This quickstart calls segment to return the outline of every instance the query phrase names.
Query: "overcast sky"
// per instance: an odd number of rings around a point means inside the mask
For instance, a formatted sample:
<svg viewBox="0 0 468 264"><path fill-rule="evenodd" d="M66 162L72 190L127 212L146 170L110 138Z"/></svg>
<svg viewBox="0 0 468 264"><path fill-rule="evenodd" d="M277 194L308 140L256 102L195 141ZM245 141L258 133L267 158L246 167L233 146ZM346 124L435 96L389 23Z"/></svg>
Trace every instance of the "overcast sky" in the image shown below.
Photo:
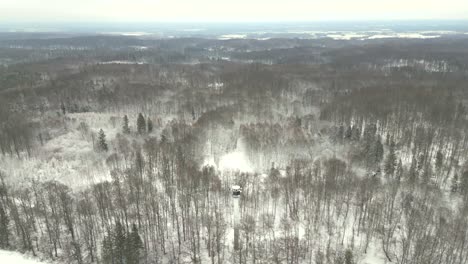
<svg viewBox="0 0 468 264"><path fill-rule="evenodd" d="M137 22L156 21L224 21L228 22L237 21L288 21L343 20L378 20L433 19L468 19L468 0L0 0L0 22L21 22L40 21L44 22L65 21L132 21Z"/></svg>

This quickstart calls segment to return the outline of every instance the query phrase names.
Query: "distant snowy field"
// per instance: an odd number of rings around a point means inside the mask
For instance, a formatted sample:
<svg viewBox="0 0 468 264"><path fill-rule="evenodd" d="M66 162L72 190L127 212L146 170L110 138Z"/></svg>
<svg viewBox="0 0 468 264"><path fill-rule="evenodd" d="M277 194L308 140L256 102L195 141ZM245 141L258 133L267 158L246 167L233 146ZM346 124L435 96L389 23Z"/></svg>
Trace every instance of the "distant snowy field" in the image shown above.
<svg viewBox="0 0 468 264"><path fill-rule="evenodd" d="M17 252L8 251L2 250L0 250L0 263L5 264L43 264L46 262L40 262L29 258Z"/></svg>
<svg viewBox="0 0 468 264"><path fill-rule="evenodd" d="M226 34L218 36L218 39L222 40L235 39L257 39L261 40L266 39L286 36L307 39L311 39L330 38L336 40L366 40L390 38L426 39L440 38L445 35L452 35L461 34L464 32L450 31L418 31L398 32L390 30L362 31L317 31L313 30L307 31L308 30L298 31L294 30L285 32L278 31L268 32L255 32L253 33L245 32L234 34Z"/></svg>
<svg viewBox="0 0 468 264"><path fill-rule="evenodd" d="M213 37L220 40L241 39L249 39L266 40L272 38L281 38L285 37L308 39L312 39L329 38L337 40L366 40L392 38L423 39L428 39L439 38L445 35L449 35L468 34L467 32L444 30L427 31L429 30L415 31L407 31L377 30L367 31L359 30L355 31L349 30L298 30L276 31L258 31L254 32L244 31L235 31L230 34L225 34L215 35L207 33L206 35L198 35L199 31L193 31L183 30L182 37ZM150 36L156 36L155 34L148 32L118 32L111 35L131 36L135 37ZM102 33L101 34L107 35L110 33ZM173 35L164 37L175 37Z"/></svg>

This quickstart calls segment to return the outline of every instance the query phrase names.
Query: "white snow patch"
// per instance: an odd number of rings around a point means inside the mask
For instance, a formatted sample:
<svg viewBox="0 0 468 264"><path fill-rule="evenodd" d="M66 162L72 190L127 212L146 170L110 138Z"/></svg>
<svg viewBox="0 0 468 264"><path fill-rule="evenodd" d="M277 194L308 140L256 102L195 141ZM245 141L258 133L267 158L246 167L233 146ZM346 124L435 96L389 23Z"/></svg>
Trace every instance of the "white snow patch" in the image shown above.
<svg viewBox="0 0 468 264"><path fill-rule="evenodd" d="M406 38L425 39L438 38L442 36L438 35L426 35L419 33L396 33L392 34L379 34L373 35L368 37L368 39L373 39L392 38Z"/></svg>
<svg viewBox="0 0 468 264"><path fill-rule="evenodd" d="M440 60L439 61L435 60L431 61L421 60L416 60L400 59L398 60L390 60L382 67L386 68L390 68L413 67L417 67L427 72L449 72L453 70L453 66L452 68L446 61Z"/></svg>
<svg viewBox="0 0 468 264"><path fill-rule="evenodd" d="M221 35L218 39L222 40L235 39L245 39L247 36L244 34L224 34L226 35Z"/></svg>
<svg viewBox="0 0 468 264"><path fill-rule="evenodd" d="M209 88L213 88L218 89L224 87L224 83L222 82L215 82L208 84L208 86Z"/></svg>
<svg viewBox="0 0 468 264"><path fill-rule="evenodd" d="M23 255L17 252L12 251L0 250L0 263L11 264L42 264L46 262L42 262L32 259L30 259Z"/></svg>
<svg viewBox="0 0 468 264"><path fill-rule="evenodd" d="M219 163L219 169L222 171L233 171L250 172L254 172L254 168L250 162L246 154L246 148L242 139L243 138L239 138L236 143L236 149L233 151L221 156Z"/></svg>
<svg viewBox="0 0 468 264"><path fill-rule="evenodd" d="M203 164L203 167L207 166L208 167L212 167L217 168L216 163L213 156L206 158Z"/></svg>
<svg viewBox="0 0 468 264"><path fill-rule="evenodd" d="M145 50L149 48L146 46L129 46L137 50Z"/></svg>
<svg viewBox="0 0 468 264"><path fill-rule="evenodd" d="M450 34L456 34L460 33L456 31L444 30L436 30L432 31L428 30L430 31L420 31L420 33L429 34L435 35L436 34L445 34L443 35Z"/></svg>
<svg viewBox="0 0 468 264"><path fill-rule="evenodd" d="M359 38L361 39L366 37L368 35L362 34L351 32L352 33L336 34L327 34L327 37L334 38L332 39L339 40L349 40L357 38Z"/></svg>
<svg viewBox="0 0 468 264"><path fill-rule="evenodd" d="M91 151L93 151L92 144L81 137L80 133L76 131L73 131L68 133L61 135L49 141L44 145L43 149L48 152L58 154L62 158L68 158L71 160L81 159L83 155L87 155Z"/></svg>
<svg viewBox="0 0 468 264"><path fill-rule="evenodd" d="M382 251L376 248L377 247L374 243L370 243L368 249L367 248L367 253L363 255L361 260L357 263L364 264L382 264L386 263L386 259Z"/></svg>
<svg viewBox="0 0 468 264"><path fill-rule="evenodd" d="M235 171L237 170L245 172L252 172L253 170L251 165L244 153L240 151L236 151L229 153L221 157L219 166L221 170L228 170Z"/></svg>

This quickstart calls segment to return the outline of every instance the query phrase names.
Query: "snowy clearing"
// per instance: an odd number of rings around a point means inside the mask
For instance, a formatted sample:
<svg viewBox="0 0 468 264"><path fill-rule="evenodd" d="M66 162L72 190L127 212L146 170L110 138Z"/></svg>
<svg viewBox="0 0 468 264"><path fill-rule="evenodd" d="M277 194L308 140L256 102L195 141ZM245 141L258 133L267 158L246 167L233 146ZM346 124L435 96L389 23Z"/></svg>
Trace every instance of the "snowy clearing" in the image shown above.
<svg viewBox="0 0 468 264"><path fill-rule="evenodd" d="M20 253L16 252L1 250L0 251L0 263L11 264L42 264L46 262L42 262L35 260L31 259L25 256Z"/></svg>

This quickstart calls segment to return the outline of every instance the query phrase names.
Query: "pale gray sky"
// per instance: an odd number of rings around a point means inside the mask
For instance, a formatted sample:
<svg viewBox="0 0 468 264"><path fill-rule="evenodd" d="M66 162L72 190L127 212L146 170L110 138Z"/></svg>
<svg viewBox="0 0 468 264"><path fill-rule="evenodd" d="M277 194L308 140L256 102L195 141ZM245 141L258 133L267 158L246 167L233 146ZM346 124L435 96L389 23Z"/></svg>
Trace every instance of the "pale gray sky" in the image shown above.
<svg viewBox="0 0 468 264"><path fill-rule="evenodd" d="M0 0L0 22L55 21L193 21L293 21L316 20L370 20L377 19L381 20L402 19L468 19L468 0L309 0L152 0Z"/></svg>

